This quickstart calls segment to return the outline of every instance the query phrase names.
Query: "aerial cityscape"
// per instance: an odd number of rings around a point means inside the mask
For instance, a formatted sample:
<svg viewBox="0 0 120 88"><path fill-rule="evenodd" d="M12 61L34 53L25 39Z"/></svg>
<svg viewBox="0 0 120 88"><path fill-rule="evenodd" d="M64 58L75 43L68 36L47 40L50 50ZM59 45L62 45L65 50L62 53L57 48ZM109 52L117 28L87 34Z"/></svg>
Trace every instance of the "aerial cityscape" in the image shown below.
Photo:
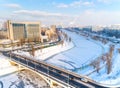
<svg viewBox="0 0 120 88"><path fill-rule="evenodd" d="M0 12L1 12L0 17L0 88L120 88L120 36L120 0L0 0L0 7L1 5Z"/></svg>

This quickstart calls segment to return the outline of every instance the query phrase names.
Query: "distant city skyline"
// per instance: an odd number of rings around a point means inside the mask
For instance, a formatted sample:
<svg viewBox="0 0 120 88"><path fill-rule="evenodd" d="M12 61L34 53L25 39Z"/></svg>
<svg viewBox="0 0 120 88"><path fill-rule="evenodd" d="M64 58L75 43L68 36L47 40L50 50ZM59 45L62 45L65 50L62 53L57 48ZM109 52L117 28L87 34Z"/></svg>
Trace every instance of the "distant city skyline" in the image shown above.
<svg viewBox="0 0 120 88"><path fill-rule="evenodd" d="M8 19L12 20L23 21L41 21L41 23L45 25L49 25L53 24L58 25L71 26L69 25L78 26L97 25L107 25L116 24L120 24L120 0L0 0L0 12L1 12L0 16L0 20Z"/></svg>

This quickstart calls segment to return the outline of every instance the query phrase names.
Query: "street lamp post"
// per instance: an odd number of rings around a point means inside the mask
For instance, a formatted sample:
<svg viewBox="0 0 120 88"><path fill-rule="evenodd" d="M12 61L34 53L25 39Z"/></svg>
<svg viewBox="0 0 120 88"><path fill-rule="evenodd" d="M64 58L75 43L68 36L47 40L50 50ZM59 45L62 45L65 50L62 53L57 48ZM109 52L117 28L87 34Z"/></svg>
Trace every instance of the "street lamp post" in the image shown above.
<svg viewBox="0 0 120 88"><path fill-rule="evenodd" d="M70 88L69 85L69 73L68 76L68 88Z"/></svg>
<svg viewBox="0 0 120 88"><path fill-rule="evenodd" d="M49 68L48 66L47 70L48 78L49 76Z"/></svg>

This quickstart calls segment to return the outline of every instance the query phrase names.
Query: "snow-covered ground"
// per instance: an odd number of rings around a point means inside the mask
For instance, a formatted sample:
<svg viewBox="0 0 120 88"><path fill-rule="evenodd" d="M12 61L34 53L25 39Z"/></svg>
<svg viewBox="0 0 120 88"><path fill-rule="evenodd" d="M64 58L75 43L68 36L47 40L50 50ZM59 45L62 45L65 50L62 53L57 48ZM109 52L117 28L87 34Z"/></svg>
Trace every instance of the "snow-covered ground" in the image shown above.
<svg viewBox="0 0 120 88"><path fill-rule="evenodd" d="M39 60L43 60L47 62L55 65L58 66L68 69L75 69L87 64L92 60L99 56L104 52L103 47L102 48L100 44L99 46L96 42L90 41L81 36L77 35L74 33L73 33L66 31L67 34L72 38L73 42L69 43L70 42L65 42L63 46L59 45L48 48L43 49L41 50L43 51L39 50L35 52L35 56L32 58ZM31 55L27 52L19 51L17 52L17 51L13 53L15 53L25 55L29 57L31 57Z"/></svg>
<svg viewBox="0 0 120 88"><path fill-rule="evenodd" d="M0 82L1 80L3 84L3 88L50 88L48 84L38 75L28 70L23 70L25 71L18 72L11 74L8 75L3 77L0 77Z"/></svg>
<svg viewBox="0 0 120 88"><path fill-rule="evenodd" d="M1 54L0 55L0 82L4 83L3 84L3 88L49 88L51 87L47 86L47 83L38 75L28 70L21 71L19 72L17 67L16 66L12 66L8 60L6 58L8 57L6 57ZM2 88L1 84L0 87L1 88ZM23 86L25 87L22 87Z"/></svg>
<svg viewBox="0 0 120 88"><path fill-rule="evenodd" d="M101 83L104 84L105 84L116 87L120 87L120 67L119 69L120 61L120 53L116 50L119 48L120 48L119 44L118 46L117 44L116 47L114 51L114 54L112 60L113 58L112 70L110 74L107 74L105 67L104 68L100 70L99 75L98 73L94 73L89 76L94 80L96 80L96 81Z"/></svg>
<svg viewBox="0 0 120 88"><path fill-rule="evenodd" d="M5 74L7 74L12 73L17 71L19 69L16 67L11 65L10 62L6 59L7 58L2 55L0 55L0 77L4 75Z"/></svg>
<svg viewBox="0 0 120 88"><path fill-rule="evenodd" d="M93 40L90 38L86 38L73 32L65 31L63 32L65 32L72 38L72 42L71 43L65 42L63 46L60 45L47 48L40 50L36 51L34 57L29 54L28 52L19 51L13 52L15 53L28 56L28 57L39 60L43 60L47 62L48 63L53 64L60 67L65 68L65 69L73 71L79 74L83 74L85 75L89 73L94 70L93 67L88 66L89 63L95 59L100 56L104 53L106 53L109 49L109 47L110 43L109 43L105 45L98 41ZM100 70L99 73L95 72L88 77L90 77L96 81L105 84L111 84L113 85L120 84L120 71L119 66L120 60L120 54L115 50L113 58L113 65L112 72L108 75L106 72L106 71L105 67ZM84 69L80 69L83 67L84 67ZM120 47L118 44L117 47Z"/></svg>
<svg viewBox="0 0 120 88"><path fill-rule="evenodd" d="M25 52L20 50L19 52L19 50L14 52L14 53L26 56L32 58L39 60L45 60L50 57L56 55L54 54L60 53L67 50L72 48L73 46L74 48L74 44L73 43L69 43L65 42L62 47L62 45L53 46L48 48L43 48L45 49L35 51L35 55L33 58L32 54L31 56L29 52Z"/></svg>
<svg viewBox="0 0 120 88"><path fill-rule="evenodd" d="M89 63L94 59L103 53L104 49L103 51L103 47L100 47L102 46L97 44L97 43L84 38L85 37L79 36L81 35L77 35L74 33L70 33L72 32L65 31L68 35L69 36L72 38L72 41L75 46L71 49L67 51L60 53L46 60L46 62L57 65L58 66L68 69L72 69L73 70L81 67L88 64Z"/></svg>

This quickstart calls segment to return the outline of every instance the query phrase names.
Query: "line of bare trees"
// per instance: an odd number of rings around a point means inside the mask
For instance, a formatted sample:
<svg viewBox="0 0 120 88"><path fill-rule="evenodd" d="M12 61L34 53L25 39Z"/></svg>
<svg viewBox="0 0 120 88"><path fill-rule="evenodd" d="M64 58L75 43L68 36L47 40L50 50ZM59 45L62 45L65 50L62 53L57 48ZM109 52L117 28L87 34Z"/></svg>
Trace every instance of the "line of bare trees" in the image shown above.
<svg viewBox="0 0 120 88"><path fill-rule="evenodd" d="M117 50L120 55L120 48L117 49Z"/></svg>
<svg viewBox="0 0 120 88"><path fill-rule="evenodd" d="M105 54L104 54L91 62L90 65L91 66L97 71L98 74L101 67L100 66L101 61L102 62L107 64L106 65L107 74L111 74L110 73L112 70L112 61L114 48L114 45L110 45L109 52Z"/></svg>
<svg viewBox="0 0 120 88"><path fill-rule="evenodd" d="M41 42L40 39L41 38L33 38L35 39L31 38L27 38L29 39L20 39L18 43L17 42L17 46L21 46L22 47L25 43L26 45L26 43L30 46L28 47L32 49L29 51L30 55L35 56L35 51L36 51L34 47L34 43L37 42ZM69 36L65 33L61 31L58 31L60 32L56 32L58 33L52 36L53 37L55 38L52 38L53 40L58 39L58 36L63 36L63 39L59 42L63 47L64 41L65 41L71 42L72 41L71 37L67 37ZM42 48L44 48L42 45L40 48L40 49L42 53Z"/></svg>
<svg viewBox="0 0 120 88"><path fill-rule="evenodd" d="M30 55L35 56L35 49L32 43L31 45L31 51L29 51Z"/></svg>
<svg viewBox="0 0 120 88"><path fill-rule="evenodd" d="M102 42L103 44L107 44L108 42L108 40L104 38L102 38L98 36L92 36L92 39Z"/></svg>
<svg viewBox="0 0 120 88"><path fill-rule="evenodd" d="M88 34L90 33L82 33L79 35L81 35L87 38L90 37L94 40L102 42L103 44L107 44L108 42L108 40L99 36L93 35L95 36Z"/></svg>
<svg viewBox="0 0 120 88"><path fill-rule="evenodd" d="M59 31L58 35L59 34L60 37L61 35L62 41L60 43L63 47L64 41L71 42L72 41L71 37L68 36L65 32Z"/></svg>

